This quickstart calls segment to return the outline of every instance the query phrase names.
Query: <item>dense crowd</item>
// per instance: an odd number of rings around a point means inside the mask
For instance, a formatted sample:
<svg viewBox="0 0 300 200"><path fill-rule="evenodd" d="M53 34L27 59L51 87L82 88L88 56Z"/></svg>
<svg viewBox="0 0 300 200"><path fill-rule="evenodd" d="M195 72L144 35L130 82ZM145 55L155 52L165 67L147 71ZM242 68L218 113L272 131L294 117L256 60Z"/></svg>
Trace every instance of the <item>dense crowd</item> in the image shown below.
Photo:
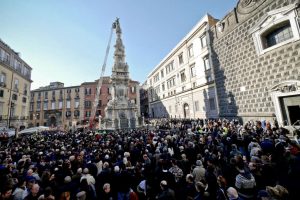
<svg viewBox="0 0 300 200"><path fill-rule="evenodd" d="M299 199L300 189L300 147L297 140L291 140L287 137L288 131L268 122L248 122L242 125L237 120L180 120L160 119L149 122L156 128L151 129L125 130L102 134L90 131L70 133L55 131L47 131L37 134L20 136L0 145L0 199L29 200L35 199L60 200L70 199L91 200L99 199L138 200L150 199L171 200L190 200L215 199L222 200L245 199Z"/></svg>

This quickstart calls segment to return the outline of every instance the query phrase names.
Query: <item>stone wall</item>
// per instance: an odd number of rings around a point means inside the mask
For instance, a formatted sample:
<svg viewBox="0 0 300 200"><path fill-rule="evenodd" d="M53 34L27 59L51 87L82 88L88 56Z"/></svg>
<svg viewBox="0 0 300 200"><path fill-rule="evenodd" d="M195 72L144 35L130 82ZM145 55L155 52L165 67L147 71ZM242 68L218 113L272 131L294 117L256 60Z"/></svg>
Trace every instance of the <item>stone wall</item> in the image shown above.
<svg viewBox="0 0 300 200"><path fill-rule="evenodd" d="M239 116L245 120L252 119L272 119L275 115L274 106L270 94L270 88L276 84L286 80L300 80L300 40L287 44L261 55L257 54L252 36L249 31L268 11L299 2L299 0L260 0L256 1L246 0L240 0L235 8L229 13L218 23L224 27L213 26L210 30L210 35L212 42L212 50L211 59L213 66L217 88L220 117L234 117ZM222 27L224 31L219 31Z"/></svg>

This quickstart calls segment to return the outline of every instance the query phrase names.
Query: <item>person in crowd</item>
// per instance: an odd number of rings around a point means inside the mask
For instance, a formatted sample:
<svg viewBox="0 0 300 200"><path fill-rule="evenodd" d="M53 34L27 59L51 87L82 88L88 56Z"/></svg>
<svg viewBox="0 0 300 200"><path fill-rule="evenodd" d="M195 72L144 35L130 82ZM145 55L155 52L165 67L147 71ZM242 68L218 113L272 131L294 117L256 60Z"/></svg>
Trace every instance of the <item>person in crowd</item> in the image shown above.
<svg viewBox="0 0 300 200"><path fill-rule="evenodd" d="M163 182L162 180L160 184L161 192L157 195L156 199L161 200L175 200L175 194L174 190L170 189L168 186L167 182L164 179Z"/></svg>

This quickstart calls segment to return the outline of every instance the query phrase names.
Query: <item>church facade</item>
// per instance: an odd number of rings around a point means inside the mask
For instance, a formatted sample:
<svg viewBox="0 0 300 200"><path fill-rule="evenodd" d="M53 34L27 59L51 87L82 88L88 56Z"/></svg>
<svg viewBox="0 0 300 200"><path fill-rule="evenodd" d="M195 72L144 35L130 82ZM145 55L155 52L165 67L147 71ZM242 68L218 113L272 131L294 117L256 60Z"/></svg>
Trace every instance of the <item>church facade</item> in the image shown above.
<svg viewBox="0 0 300 200"><path fill-rule="evenodd" d="M214 73L218 97L219 113L220 117L241 117L243 121L250 120L266 120L271 121L276 118L280 125L291 125L300 119L300 28L299 24L300 20L299 16L300 12L298 1L294 0L240 0L235 8L230 12L214 26L210 30L210 38L212 45L211 59Z"/></svg>

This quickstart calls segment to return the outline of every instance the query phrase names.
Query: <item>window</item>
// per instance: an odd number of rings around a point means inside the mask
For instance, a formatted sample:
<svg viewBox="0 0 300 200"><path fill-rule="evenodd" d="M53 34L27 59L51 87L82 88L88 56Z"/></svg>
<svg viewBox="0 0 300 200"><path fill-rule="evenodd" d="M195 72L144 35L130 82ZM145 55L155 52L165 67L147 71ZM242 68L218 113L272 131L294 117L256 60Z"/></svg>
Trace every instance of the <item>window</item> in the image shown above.
<svg viewBox="0 0 300 200"><path fill-rule="evenodd" d="M173 77L167 80L167 87L168 89L174 86L175 86L175 76L173 76Z"/></svg>
<svg viewBox="0 0 300 200"><path fill-rule="evenodd" d="M0 76L0 85L5 87L6 81L6 74L5 73L1 73Z"/></svg>
<svg viewBox="0 0 300 200"><path fill-rule="evenodd" d="M162 68L161 73L161 78L164 78L164 70Z"/></svg>
<svg viewBox="0 0 300 200"><path fill-rule="evenodd" d="M79 110L75 110L74 113L75 118L76 117L80 116L80 111Z"/></svg>
<svg viewBox="0 0 300 200"><path fill-rule="evenodd" d="M63 105L63 102L61 101L59 101L59 109L62 109Z"/></svg>
<svg viewBox="0 0 300 200"><path fill-rule="evenodd" d="M46 99L47 101L48 97L48 92L45 92L44 95L44 99Z"/></svg>
<svg viewBox="0 0 300 200"><path fill-rule="evenodd" d="M26 97L23 97L22 100L23 103L26 103L27 99Z"/></svg>
<svg viewBox="0 0 300 200"><path fill-rule="evenodd" d="M43 110L48 110L48 102L44 102L43 106Z"/></svg>
<svg viewBox="0 0 300 200"><path fill-rule="evenodd" d="M168 64L165 68L166 68L166 74L167 74L174 70L173 60L172 62Z"/></svg>
<svg viewBox="0 0 300 200"><path fill-rule="evenodd" d="M12 94L12 100L15 100L16 101L18 97L18 95L16 94Z"/></svg>
<svg viewBox="0 0 300 200"><path fill-rule="evenodd" d="M71 93L71 89L67 89L67 93L70 94Z"/></svg>
<svg viewBox="0 0 300 200"><path fill-rule="evenodd" d="M86 111L85 115L86 117L90 117L91 115L91 111Z"/></svg>
<svg viewBox="0 0 300 200"><path fill-rule="evenodd" d="M209 104L210 110L215 110L216 108L215 103L215 99L214 98L210 98L209 100Z"/></svg>
<svg viewBox="0 0 300 200"><path fill-rule="evenodd" d="M131 93L135 93L136 90L134 85L133 87L132 85L131 89Z"/></svg>
<svg viewBox="0 0 300 200"><path fill-rule="evenodd" d="M17 71L21 73L21 62L17 60L15 60L15 66L14 66Z"/></svg>
<svg viewBox="0 0 300 200"><path fill-rule="evenodd" d="M155 84L158 80L159 82L159 73L157 73L154 77L154 82Z"/></svg>
<svg viewBox="0 0 300 200"><path fill-rule="evenodd" d="M186 80L185 70L183 70L180 72L180 76L181 82L185 82Z"/></svg>
<svg viewBox="0 0 300 200"><path fill-rule="evenodd" d="M9 54L4 50L0 48L0 58L1 60L6 62L9 61Z"/></svg>
<svg viewBox="0 0 300 200"><path fill-rule="evenodd" d="M75 92L78 93L80 92L80 88L75 88ZM100 90L100 92L101 92L101 91Z"/></svg>
<svg viewBox="0 0 300 200"><path fill-rule="evenodd" d="M253 38L256 51L258 55L260 55L272 50L281 46L289 43L294 42L300 39L300 29L299 22L300 18L298 16L297 10L298 4L290 4L290 5L282 7L278 9L267 12L262 18L262 20L259 20L249 31Z"/></svg>
<svg viewBox="0 0 300 200"><path fill-rule="evenodd" d="M85 101L85 108L90 108L91 106L91 101Z"/></svg>
<svg viewBox="0 0 300 200"><path fill-rule="evenodd" d="M41 106L40 102L37 102L37 105L36 110L39 111L40 111Z"/></svg>
<svg viewBox="0 0 300 200"><path fill-rule="evenodd" d="M199 101L195 101L195 111L199 111Z"/></svg>
<svg viewBox="0 0 300 200"><path fill-rule="evenodd" d="M27 84L24 84L24 89L23 94L26 96L28 92L27 88Z"/></svg>
<svg viewBox="0 0 300 200"><path fill-rule="evenodd" d="M183 92L185 90L185 86L183 86L182 89Z"/></svg>
<svg viewBox="0 0 300 200"><path fill-rule="evenodd" d="M165 91L165 85L166 84L162 83L162 91Z"/></svg>
<svg viewBox="0 0 300 200"><path fill-rule="evenodd" d="M209 70L211 68L210 65L209 61L208 56L205 56L203 59L204 66L205 70Z"/></svg>
<svg viewBox="0 0 300 200"><path fill-rule="evenodd" d="M69 117L71 117L71 111L66 111L66 115L67 119Z"/></svg>
<svg viewBox="0 0 300 200"><path fill-rule="evenodd" d="M264 48L268 48L292 38L293 38L293 34L291 26L289 21L285 21L274 28L269 30L262 35L263 45Z"/></svg>
<svg viewBox="0 0 300 200"><path fill-rule="evenodd" d="M4 97L4 90L0 90L0 97Z"/></svg>
<svg viewBox="0 0 300 200"><path fill-rule="evenodd" d="M201 44L202 49L203 48L207 46L206 36L204 33L200 38Z"/></svg>
<svg viewBox="0 0 300 200"><path fill-rule="evenodd" d="M54 110L55 108L55 102L51 102L51 109Z"/></svg>
<svg viewBox="0 0 300 200"><path fill-rule="evenodd" d="M191 77L195 77L196 75L196 71L195 64L194 64L190 66L191 76Z"/></svg>
<svg viewBox="0 0 300 200"><path fill-rule="evenodd" d="M75 101L75 108L79 108L79 100L77 98Z"/></svg>
<svg viewBox="0 0 300 200"><path fill-rule="evenodd" d="M30 103L30 111L33 111L34 107L34 104L32 103Z"/></svg>
<svg viewBox="0 0 300 200"><path fill-rule="evenodd" d="M193 49L193 45L190 45L188 48L188 53L189 57L193 57L194 55Z"/></svg>
<svg viewBox="0 0 300 200"><path fill-rule="evenodd" d="M20 80L16 79L14 81L14 89L17 90L18 90L19 81Z"/></svg>
<svg viewBox="0 0 300 200"><path fill-rule="evenodd" d="M179 65L183 64L183 54L181 53L178 57Z"/></svg>
<svg viewBox="0 0 300 200"><path fill-rule="evenodd" d="M71 102L69 101L67 101L66 104L66 108L69 109L70 109Z"/></svg>
<svg viewBox="0 0 300 200"><path fill-rule="evenodd" d="M107 88L107 93L110 94L110 88Z"/></svg>
<svg viewBox="0 0 300 200"><path fill-rule="evenodd" d="M98 107L101 107L102 105L102 100L99 100L98 103Z"/></svg>
<svg viewBox="0 0 300 200"><path fill-rule="evenodd" d="M157 100L159 97L160 90L160 86L158 86L154 88L154 94L155 96L153 97Z"/></svg>
<svg viewBox="0 0 300 200"><path fill-rule="evenodd" d="M92 91L91 92L91 88L85 88L85 95L91 95Z"/></svg>

